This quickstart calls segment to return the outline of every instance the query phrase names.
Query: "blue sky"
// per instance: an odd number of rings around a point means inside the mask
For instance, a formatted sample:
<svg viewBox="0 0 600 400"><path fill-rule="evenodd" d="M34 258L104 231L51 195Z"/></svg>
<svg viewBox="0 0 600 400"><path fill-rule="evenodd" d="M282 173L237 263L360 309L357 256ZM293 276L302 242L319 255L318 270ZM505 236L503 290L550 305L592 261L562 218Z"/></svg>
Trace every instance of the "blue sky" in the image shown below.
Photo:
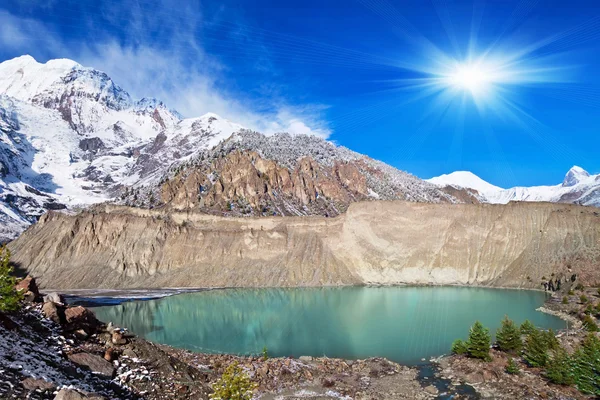
<svg viewBox="0 0 600 400"><path fill-rule="evenodd" d="M6 0L0 4L0 61L29 53L40 61L64 57L103 70L135 97L156 96L189 117L212 111L257 130L272 132L284 130L319 135L424 178L459 170L470 170L490 182L503 187L559 183L570 166L578 164L592 173L600 172L600 5L596 1L476 0L398 0L298 1L234 0L194 2L164 1ZM461 70L477 77L477 88L455 80Z"/></svg>

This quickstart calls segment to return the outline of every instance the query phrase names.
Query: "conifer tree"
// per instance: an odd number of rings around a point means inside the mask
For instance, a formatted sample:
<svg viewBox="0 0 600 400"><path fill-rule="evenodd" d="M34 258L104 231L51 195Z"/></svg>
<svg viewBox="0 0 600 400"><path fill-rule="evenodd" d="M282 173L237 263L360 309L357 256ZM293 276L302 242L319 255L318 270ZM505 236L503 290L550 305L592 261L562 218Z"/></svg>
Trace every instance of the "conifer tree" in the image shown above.
<svg viewBox="0 0 600 400"><path fill-rule="evenodd" d="M600 339L590 332L574 355L573 369L577 388L584 393L600 396Z"/></svg>
<svg viewBox="0 0 600 400"><path fill-rule="evenodd" d="M509 358L507 365L505 368L505 371L510 374L514 375L519 374L520 371L517 364L516 363L513 358Z"/></svg>
<svg viewBox="0 0 600 400"><path fill-rule="evenodd" d="M543 367L548 363L547 344L545 338L542 332L535 328L527 336L525 343L524 353L523 357L531 367Z"/></svg>
<svg viewBox="0 0 600 400"><path fill-rule="evenodd" d="M534 329L535 331L535 327L529 320L525 320L521 325L520 328L521 334L525 335L529 335Z"/></svg>
<svg viewBox="0 0 600 400"><path fill-rule="evenodd" d="M550 350L555 350L559 349L560 345L560 344L553 330L549 329L548 331L543 331L541 332L544 339L546 348Z"/></svg>
<svg viewBox="0 0 600 400"><path fill-rule="evenodd" d="M496 341L499 348L503 351L507 352L516 351L520 350L522 346L521 335L519 328L515 325L513 321L508 318L508 316L505 316L502 322L501 328L498 329L496 335Z"/></svg>
<svg viewBox="0 0 600 400"><path fill-rule="evenodd" d="M575 383L575 377L573 367L573 361L563 348L559 347L555 351L546 369L546 376L552 383L569 386Z"/></svg>
<svg viewBox="0 0 600 400"><path fill-rule="evenodd" d="M468 353L470 357L481 359L488 361L490 360L489 350L490 348L491 338L489 333L489 329L485 328L479 321L476 321L470 330L469 337L467 344Z"/></svg>
<svg viewBox="0 0 600 400"><path fill-rule="evenodd" d="M452 343L451 350L452 354L462 355L463 354L467 353L468 349L467 348L467 344L462 340L461 339L457 339Z"/></svg>
<svg viewBox="0 0 600 400"><path fill-rule="evenodd" d="M19 302L21 298L21 294L15 289L16 281L15 277L12 274L13 270L10 264L10 252L6 246L2 246L0 249L0 312L9 312L17 310L19 307Z"/></svg>

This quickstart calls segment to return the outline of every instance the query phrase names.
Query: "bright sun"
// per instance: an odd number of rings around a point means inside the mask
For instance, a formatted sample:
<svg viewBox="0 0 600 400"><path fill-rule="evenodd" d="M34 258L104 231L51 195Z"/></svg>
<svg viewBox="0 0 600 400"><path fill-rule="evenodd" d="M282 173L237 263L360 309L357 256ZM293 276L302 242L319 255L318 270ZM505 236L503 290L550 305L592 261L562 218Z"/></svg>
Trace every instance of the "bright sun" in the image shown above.
<svg viewBox="0 0 600 400"><path fill-rule="evenodd" d="M459 64L453 72L447 76L447 83L456 88L469 91L474 96L478 96L485 93L493 82L493 75L486 68L481 65L473 64Z"/></svg>

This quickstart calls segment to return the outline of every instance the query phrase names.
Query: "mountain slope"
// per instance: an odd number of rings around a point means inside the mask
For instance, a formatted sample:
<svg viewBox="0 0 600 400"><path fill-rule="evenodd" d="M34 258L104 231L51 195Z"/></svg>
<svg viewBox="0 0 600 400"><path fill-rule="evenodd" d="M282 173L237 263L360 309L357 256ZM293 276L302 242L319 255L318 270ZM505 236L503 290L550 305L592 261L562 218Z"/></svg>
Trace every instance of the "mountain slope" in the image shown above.
<svg viewBox="0 0 600 400"><path fill-rule="evenodd" d="M345 209L350 202L367 199L405 199L414 201L477 202L477 198L467 191L442 189L388 166L316 138L270 139L213 114L187 119L158 100L150 98L135 100L106 74L65 59L39 63L29 55L0 63L0 242L12 239L49 209L75 209L106 201L120 201L146 207L161 205L183 207L174 197L188 198L187 206L211 212L232 212L241 215L266 215L263 210L280 215L337 214ZM293 184L270 182L268 188L258 183L255 161L233 166L228 160L237 151L257 153L265 163L275 162L278 179L288 174ZM195 176L212 195L204 200L188 176ZM245 176L247 187L242 191L238 174ZM243 204L244 210L231 208L231 204ZM256 200L249 209L246 205L253 195ZM279 153L288 154L286 159L275 159ZM216 145L226 143L217 150L211 151ZM177 188L176 180L185 183ZM360 188L353 186L357 178ZM328 200L327 193L336 195ZM326 153L329 158L323 163Z"/></svg>
<svg viewBox="0 0 600 400"><path fill-rule="evenodd" d="M334 216L344 212L352 202L367 200L403 200L419 202L456 203L464 201L456 195L368 157L313 136L281 134L267 136L247 130L241 130L209 151L203 153L178 167L174 173L165 177L158 186L150 186L125 198L123 203L129 205L148 205L149 199L154 199L151 205L164 205L179 210L184 209L223 213L230 215L317 215ZM477 198L463 191L469 202L478 202Z"/></svg>
<svg viewBox="0 0 600 400"><path fill-rule="evenodd" d="M475 189L483 196L484 201L491 203L505 204L511 201L555 202L576 204L600 207L600 174L592 175L580 167L574 165L566 174L562 184L550 186L516 187L507 189L503 189L490 184L470 172L460 171L426 180L432 183L443 186L450 185L457 187Z"/></svg>

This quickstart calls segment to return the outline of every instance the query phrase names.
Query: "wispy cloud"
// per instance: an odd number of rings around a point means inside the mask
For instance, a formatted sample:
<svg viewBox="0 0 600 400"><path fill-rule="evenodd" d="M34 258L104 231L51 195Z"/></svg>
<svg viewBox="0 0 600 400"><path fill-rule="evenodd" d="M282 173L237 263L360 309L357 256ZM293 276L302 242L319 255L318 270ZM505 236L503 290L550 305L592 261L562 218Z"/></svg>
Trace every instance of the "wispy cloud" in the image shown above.
<svg viewBox="0 0 600 400"><path fill-rule="evenodd" d="M318 104L292 104L286 99L285 88L278 87L265 90L263 82L256 82L256 90L249 94L236 88L224 72L230 68L217 58L207 53L199 35L203 24L208 23L200 13L189 12L179 19L168 13L168 4L163 2L162 6L149 13L138 6L128 10L122 8L102 10L95 14L82 15L85 24L96 39L92 40L66 36L44 21L31 17L22 17L0 10L0 45L14 53L29 53L40 59L59 58L71 58L84 65L104 71L117 83L136 97L156 97L188 118L209 112L213 112L250 128L266 133L286 131L295 134L311 134L327 138L331 132L324 117L326 106ZM266 58L254 67L265 69L271 66ZM119 35L107 27L120 26ZM162 39L158 42L154 39L157 34Z"/></svg>

